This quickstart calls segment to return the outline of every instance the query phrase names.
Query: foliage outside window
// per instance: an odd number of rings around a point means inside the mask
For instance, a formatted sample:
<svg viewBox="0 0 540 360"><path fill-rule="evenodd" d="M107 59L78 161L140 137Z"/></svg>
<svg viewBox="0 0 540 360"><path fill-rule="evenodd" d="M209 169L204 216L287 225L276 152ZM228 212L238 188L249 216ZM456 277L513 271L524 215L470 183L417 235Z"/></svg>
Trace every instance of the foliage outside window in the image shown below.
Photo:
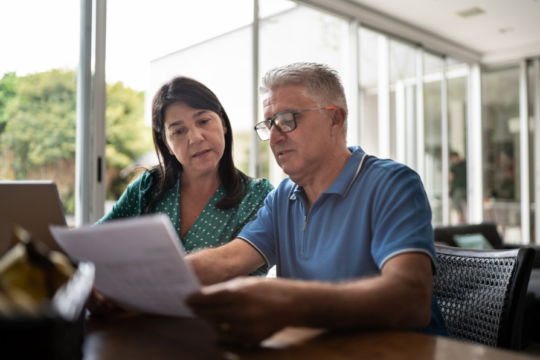
<svg viewBox="0 0 540 360"><path fill-rule="evenodd" d="M77 84L76 71L56 69L20 77L13 73L5 74L0 81L0 180L52 179L57 185L66 213L70 214L74 213L76 113L76 94ZM151 131L143 124L144 100L144 93L133 90L120 83L107 84L106 134L107 138L106 152L107 172L107 198L118 199L130 179L120 177L120 171L125 168L136 158L152 150Z"/></svg>

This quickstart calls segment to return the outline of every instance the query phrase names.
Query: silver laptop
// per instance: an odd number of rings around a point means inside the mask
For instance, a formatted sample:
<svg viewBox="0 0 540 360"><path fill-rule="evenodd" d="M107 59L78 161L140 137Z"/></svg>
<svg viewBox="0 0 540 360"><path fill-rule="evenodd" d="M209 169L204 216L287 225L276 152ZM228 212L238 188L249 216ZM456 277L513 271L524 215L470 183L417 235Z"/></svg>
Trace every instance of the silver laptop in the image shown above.
<svg viewBox="0 0 540 360"><path fill-rule="evenodd" d="M4 252L11 242L11 238L10 223L17 223L43 242L52 249L62 251L51 235L48 227L50 224L66 226L66 222L62 206L55 183L51 181L0 181L0 255Z"/></svg>

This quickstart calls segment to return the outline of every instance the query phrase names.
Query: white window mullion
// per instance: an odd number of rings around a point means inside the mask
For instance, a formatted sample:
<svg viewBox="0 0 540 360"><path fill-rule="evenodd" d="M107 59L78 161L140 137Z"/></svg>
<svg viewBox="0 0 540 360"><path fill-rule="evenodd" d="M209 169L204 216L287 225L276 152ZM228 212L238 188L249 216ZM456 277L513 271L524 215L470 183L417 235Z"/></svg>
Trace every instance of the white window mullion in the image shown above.
<svg viewBox="0 0 540 360"><path fill-rule="evenodd" d="M92 179L93 186L92 197L92 222L96 222L104 216L106 195L106 160L105 156L106 138L106 121L105 117L106 109L106 81L105 77L106 37L106 12L107 0L96 0L96 11L95 32L96 36L95 45L95 65L94 88L94 146L93 167L94 171Z"/></svg>
<svg viewBox="0 0 540 360"><path fill-rule="evenodd" d="M467 128L467 194L468 222L473 224L483 222L483 185L482 140L481 85L481 72L479 63L469 64L468 89L468 105Z"/></svg>
<svg viewBox="0 0 540 360"><path fill-rule="evenodd" d="M252 34L252 113L252 126L255 127L259 118L259 89L258 91L259 83L259 0L253 0L253 11ZM259 138L254 130L250 132L250 137L251 143L249 169L250 176L256 178L261 176L260 155L260 147Z"/></svg>
<svg viewBox="0 0 540 360"><path fill-rule="evenodd" d="M416 147L415 136L416 132L415 111L414 113L415 103L414 99L415 95L415 89L414 85L406 85L405 90L405 115L406 137L406 164L413 169L416 169L416 158L417 160L416 151L417 151Z"/></svg>
<svg viewBox="0 0 540 360"><path fill-rule="evenodd" d="M530 244L530 205L529 182L529 126L528 103L528 65L526 60L522 60L520 64L519 87L519 104L520 126L520 188L521 198L521 244Z"/></svg>
<svg viewBox="0 0 540 360"><path fill-rule="evenodd" d="M443 225L449 225L449 149L448 115L447 75L446 57L441 60L442 75L441 88L441 123L442 133L442 205L443 209L442 213L443 217Z"/></svg>
<svg viewBox="0 0 540 360"><path fill-rule="evenodd" d="M77 99L76 122L76 147L75 202L75 225L79 226L90 223L92 164L92 148L91 93L92 85L91 72L92 46L92 0L81 0L80 45L78 74L77 79Z"/></svg>
<svg viewBox="0 0 540 360"><path fill-rule="evenodd" d="M395 85L396 107L395 111L396 111L396 161L405 164L407 163L406 150L406 125L405 92L405 85L402 80L398 80Z"/></svg>
<svg viewBox="0 0 540 360"><path fill-rule="evenodd" d="M349 53L348 66L349 70L347 87L348 91L347 98L349 114L348 115L348 119L347 142L349 146L360 144L360 110L359 103L360 99L359 84L359 68L360 64L359 47L359 31L360 25L358 21L354 20L349 23Z"/></svg>
<svg viewBox="0 0 540 360"><path fill-rule="evenodd" d="M416 152L416 170L423 182L424 181L425 173L425 150L424 127L424 105L423 64L424 50L421 48L417 48L416 53L416 145L417 143Z"/></svg>
<svg viewBox="0 0 540 360"><path fill-rule="evenodd" d="M390 158L390 102L389 79L389 41L387 36L383 35L378 35L378 118L378 156L383 159Z"/></svg>
<svg viewBox="0 0 540 360"><path fill-rule="evenodd" d="M535 184L535 243L540 245L540 58L536 58L534 61L534 115L535 122L534 131L534 163L535 175L534 180Z"/></svg>

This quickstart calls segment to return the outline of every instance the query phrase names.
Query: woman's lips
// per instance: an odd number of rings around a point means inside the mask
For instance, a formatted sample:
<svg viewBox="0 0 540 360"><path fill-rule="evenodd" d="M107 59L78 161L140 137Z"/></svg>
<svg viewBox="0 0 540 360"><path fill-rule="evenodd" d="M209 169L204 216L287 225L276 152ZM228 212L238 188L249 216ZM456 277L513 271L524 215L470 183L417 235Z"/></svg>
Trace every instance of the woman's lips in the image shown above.
<svg viewBox="0 0 540 360"><path fill-rule="evenodd" d="M199 157L203 156L209 152L210 152L210 149L207 149L196 153L191 156L193 157Z"/></svg>

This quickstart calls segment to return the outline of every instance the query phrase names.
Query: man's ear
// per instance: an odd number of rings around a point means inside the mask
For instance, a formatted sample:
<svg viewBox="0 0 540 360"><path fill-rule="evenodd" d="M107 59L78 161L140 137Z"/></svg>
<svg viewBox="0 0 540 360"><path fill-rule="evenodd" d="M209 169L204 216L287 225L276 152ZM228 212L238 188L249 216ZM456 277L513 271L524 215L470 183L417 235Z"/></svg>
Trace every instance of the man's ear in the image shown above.
<svg viewBox="0 0 540 360"><path fill-rule="evenodd" d="M170 155L173 155L174 157L174 153L170 150L172 149L170 148L168 143L165 137L162 136L161 138L163 142L166 146L169 151Z"/></svg>
<svg viewBox="0 0 540 360"><path fill-rule="evenodd" d="M333 135L336 136L341 133L342 130L344 126L346 118L346 113L344 108L340 107L336 107L336 109L330 111L334 112L333 113L331 117L332 121L332 125L331 130Z"/></svg>

